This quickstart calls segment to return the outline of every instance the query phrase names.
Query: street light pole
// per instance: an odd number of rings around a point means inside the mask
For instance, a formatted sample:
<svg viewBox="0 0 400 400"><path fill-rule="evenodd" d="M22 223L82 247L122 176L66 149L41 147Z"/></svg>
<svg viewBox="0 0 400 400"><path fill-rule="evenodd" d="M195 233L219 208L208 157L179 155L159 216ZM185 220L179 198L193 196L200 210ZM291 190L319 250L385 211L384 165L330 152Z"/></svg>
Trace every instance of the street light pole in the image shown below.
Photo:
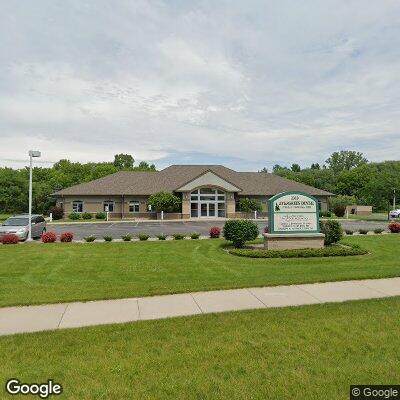
<svg viewBox="0 0 400 400"><path fill-rule="evenodd" d="M30 150L28 154L29 154L30 159L29 174L29 217L28 234L27 241L32 241L32 175L33 157L40 157L41 155L40 151L36 151Z"/></svg>

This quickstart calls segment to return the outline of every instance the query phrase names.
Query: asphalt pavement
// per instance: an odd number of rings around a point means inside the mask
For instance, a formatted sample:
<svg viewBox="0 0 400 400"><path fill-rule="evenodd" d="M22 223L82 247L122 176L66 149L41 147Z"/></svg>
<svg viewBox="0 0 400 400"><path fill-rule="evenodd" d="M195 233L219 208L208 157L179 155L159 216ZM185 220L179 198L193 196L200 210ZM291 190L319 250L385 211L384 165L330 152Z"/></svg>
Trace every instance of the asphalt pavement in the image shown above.
<svg viewBox="0 0 400 400"><path fill-rule="evenodd" d="M108 235L114 238L121 238L121 236L128 233L134 236L141 233L148 234L153 237L160 234L170 235L177 233L189 234L195 232L201 235L207 236L210 228L214 226L223 227L225 221L207 220L197 221L189 220L183 221L129 221L123 222L115 221L96 223L54 223L48 224L47 231L54 231L59 234L63 232L74 232L74 240L81 240L87 236L93 235L99 238ZM377 228L387 229L388 222L341 220L341 223L344 229L349 229L355 231L362 229L373 230ZM268 222L265 220L258 220L257 223L261 233Z"/></svg>

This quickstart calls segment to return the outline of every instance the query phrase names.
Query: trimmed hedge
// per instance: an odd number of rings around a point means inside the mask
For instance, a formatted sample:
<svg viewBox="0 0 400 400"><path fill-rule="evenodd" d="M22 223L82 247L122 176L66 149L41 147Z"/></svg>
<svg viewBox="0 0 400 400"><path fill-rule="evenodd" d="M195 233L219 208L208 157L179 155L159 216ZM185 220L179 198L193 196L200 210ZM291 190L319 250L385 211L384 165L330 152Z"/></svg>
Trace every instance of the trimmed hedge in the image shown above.
<svg viewBox="0 0 400 400"><path fill-rule="evenodd" d="M78 213L72 212L74 213L70 213L68 216L69 219L73 220L77 220L81 219L81 215L82 214Z"/></svg>
<svg viewBox="0 0 400 400"><path fill-rule="evenodd" d="M73 238L73 233L71 232L63 232L65 233L61 233L60 238L60 242L64 242L64 243L68 242L72 242Z"/></svg>
<svg viewBox="0 0 400 400"><path fill-rule="evenodd" d="M333 220L329 220L327 221L320 221L320 228L321 232L325 234L325 236L324 241L325 245L330 245L339 242L343 236L343 229L341 225L338 221Z"/></svg>
<svg viewBox="0 0 400 400"><path fill-rule="evenodd" d="M95 218L99 220L103 220L106 219L106 213L104 212L98 212L95 214Z"/></svg>
<svg viewBox="0 0 400 400"><path fill-rule="evenodd" d="M235 220L228 220L225 224L223 230L224 238L229 241L231 241L236 248L242 248L246 241L250 241L255 240L258 236L259 232L258 227L256 223L250 220L242 220L239 219Z"/></svg>
<svg viewBox="0 0 400 400"><path fill-rule="evenodd" d="M209 231L209 234L210 238L219 238L221 233L221 229L218 227L211 227Z"/></svg>
<svg viewBox="0 0 400 400"><path fill-rule="evenodd" d="M82 219L87 220L93 219L92 218L92 214L87 212L83 212L85 213L82 213Z"/></svg>
<svg viewBox="0 0 400 400"><path fill-rule="evenodd" d="M57 238L57 234L54 232L51 231L44 233L41 237L42 242L45 243L52 243L56 242Z"/></svg>
<svg viewBox="0 0 400 400"><path fill-rule="evenodd" d="M400 233L400 223L394 222L393 222L389 224L388 227L391 233Z"/></svg>
<svg viewBox="0 0 400 400"><path fill-rule="evenodd" d="M335 246L318 249L302 249L280 250L262 250L240 249L237 248L229 250L229 253L237 256L255 258L301 258L324 257L328 257L365 255L369 252L355 244L350 247L347 247L336 245Z"/></svg>
<svg viewBox="0 0 400 400"><path fill-rule="evenodd" d="M0 243L3 243L4 245L11 244L18 244L19 242L19 237L15 234L4 234L0 240Z"/></svg>

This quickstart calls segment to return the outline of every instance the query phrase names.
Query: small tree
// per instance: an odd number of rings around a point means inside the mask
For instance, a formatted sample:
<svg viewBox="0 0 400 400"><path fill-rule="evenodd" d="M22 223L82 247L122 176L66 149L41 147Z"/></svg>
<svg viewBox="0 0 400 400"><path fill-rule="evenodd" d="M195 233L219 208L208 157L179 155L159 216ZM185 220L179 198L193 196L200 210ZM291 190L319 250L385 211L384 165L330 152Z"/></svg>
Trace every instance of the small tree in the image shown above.
<svg viewBox="0 0 400 400"><path fill-rule="evenodd" d="M167 212L173 212L180 211L181 207L181 199L175 195L171 193L167 192L159 192L150 196L148 202L158 213L162 211Z"/></svg>
<svg viewBox="0 0 400 400"><path fill-rule="evenodd" d="M250 220L229 220L224 224L223 234L225 239L233 243L234 247L239 248L243 247L246 241L255 240L258 236L259 231L256 223Z"/></svg>
<svg viewBox="0 0 400 400"><path fill-rule="evenodd" d="M330 245L337 242L342 238L343 234L343 230L341 224L337 221L331 220L327 220L329 221L322 221L320 222L320 226L321 232L325 234L324 242L326 245Z"/></svg>
<svg viewBox="0 0 400 400"><path fill-rule="evenodd" d="M261 202L255 199L245 198L239 200L238 207L239 211L246 212L250 212L257 211L261 212L262 210L262 206Z"/></svg>

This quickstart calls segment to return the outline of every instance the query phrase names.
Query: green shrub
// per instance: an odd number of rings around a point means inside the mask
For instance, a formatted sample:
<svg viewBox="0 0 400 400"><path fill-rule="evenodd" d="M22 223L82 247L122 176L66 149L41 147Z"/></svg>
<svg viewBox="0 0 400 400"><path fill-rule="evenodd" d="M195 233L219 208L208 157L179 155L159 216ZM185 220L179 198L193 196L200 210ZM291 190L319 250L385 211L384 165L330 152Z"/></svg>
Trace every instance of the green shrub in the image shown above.
<svg viewBox="0 0 400 400"><path fill-rule="evenodd" d="M325 245L330 245L334 243L336 243L342 238L343 234L343 230L341 224L337 221L333 220L329 220L327 221L321 221L320 224L321 232L325 234L325 238L324 241Z"/></svg>
<svg viewBox="0 0 400 400"><path fill-rule="evenodd" d="M103 220L106 219L106 213L102 212L98 212L95 214L95 218L99 220Z"/></svg>
<svg viewBox="0 0 400 400"><path fill-rule="evenodd" d="M166 240L167 236L163 234L160 234L156 236L158 239L159 240Z"/></svg>
<svg viewBox="0 0 400 400"><path fill-rule="evenodd" d="M82 214L82 219L87 220L88 220L92 219L92 215L93 214L89 213L86 212Z"/></svg>
<svg viewBox="0 0 400 400"><path fill-rule="evenodd" d="M129 234L122 235L121 237L123 241L131 241L132 239L132 238L131 234L127 233Z"/></svg>
<svg viewBox="0 0 400 400"><path fill-rule="evenodd" d="M181 207L181 199L175 195L169 192L159 192L149 196L148 203L158 212L164 211L165 212L173 212L180 211Z"/></svg>
<svg viewBox="0 0 400 400"><path fill-rule="evenodd" d="M200 235L199 233L194 233L196 232L193 233L190 235L191 239L199 239Z"/></svg>
<svg viewBox="0 0 400 400"><path fill-rule="evenodd" d="M176 233L172 235L175 241L176 240L181 240L185 238L185 235L180 233Z"/></svg>
<svg viewBox="0 0 400 400"><path fill-rule="evenodd" d="M354 231L352 230L346 229L345 232L347 235L353 235Z"/></svg>
<svg viewBox="0 0 400 400"><path fill-rule="evenodd" d="M258 226L254 221L248 220L241 220L228 220L225 224L223 230L223 234L225 239L233 243L234 247L239 248L243 247L246 241L250 241L256 239L259 233Z"/></svg>
<svg viewBox="0 0 400 400"><path fill-rule="evenodd" d="M342 256L340 257L361 255L368 254L368 251L359 247L358 245L352 245L349 247L338 245L334 245L334 246L317 249L301 249L279 250L267 250L235 249L231 249L228 253L238 256L254 258L300 258L323 257L331 257Z"/></svg>
<svg viewBox="0 0 400 400"><path fill-rule="evenodd" d="M139 234L138 237L140 241L145 241L149 239L150 237L150 235L146 234Z"/></svg>
<svg viewBox="0 0 400 400"><path fill-rule="evenodd" d="M329 218L333 216L332 212L330 211L320 211L319 215L321 216L319 217Z"/></svg>
<svg viewBox="0 0 400 400"><path fill-rule="evenodd" d="M238 210L244 212L252 212L256 211L261 212L262 210L262 204L259 200L247 198L243 198L239 200L238 205Z"/></svg>
<svg viewBox="0 0 400 400"><path fill-rule="evenodd" d="M359 234L366 235L368 232L368 230L364 229L359 229Z"/></svg>
<svg viewBox="0 0 400 400"><path fill-rule="evenodd" d="M114 237L110 236L107 235L103 237L104 241L109 242L110 242L114 239L112 238Z"/></svg>
<svg viewBox="0 0 400 400"><path fill-rule="evenodd" d="M376 228L375 230L374 228L374 233L376 234L380 234L385 231L383 230L385 229L380 228Z"/></svg>
<svg viewBox="0 0 400 400"><path fill-rule="evenodd" d="M84 237L84 240L87 242L94 242L96 240L96 236L92 235L86 237Z"/></svg>
<svg viewBox="0 0 400 400"><path fill-rule="evenodd" d="M78 213L72 212L74 213L70 213L68 216L69 219L73 220L77 220L81 219L81 215L82 214Z"/></svg>

